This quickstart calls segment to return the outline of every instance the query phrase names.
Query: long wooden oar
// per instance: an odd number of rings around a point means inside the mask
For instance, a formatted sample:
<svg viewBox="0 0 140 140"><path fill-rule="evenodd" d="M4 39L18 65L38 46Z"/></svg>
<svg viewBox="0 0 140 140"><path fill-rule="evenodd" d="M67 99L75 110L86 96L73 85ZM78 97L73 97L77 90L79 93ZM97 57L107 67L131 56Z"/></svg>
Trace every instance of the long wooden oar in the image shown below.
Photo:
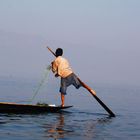
<svg viewBox="0 0 140 140"><path fill-rule="evenodd" d="M93 90L83 82L79 79L81 78L78 78L78 79L83 87L89 91L92 95L104 109L109 113L110 117L115 117L115 114L102 102L97 96L97 94L96 96L94 91L95 90ZM47 47L50 52L56 57L55 53L48 47Z"/></svg>

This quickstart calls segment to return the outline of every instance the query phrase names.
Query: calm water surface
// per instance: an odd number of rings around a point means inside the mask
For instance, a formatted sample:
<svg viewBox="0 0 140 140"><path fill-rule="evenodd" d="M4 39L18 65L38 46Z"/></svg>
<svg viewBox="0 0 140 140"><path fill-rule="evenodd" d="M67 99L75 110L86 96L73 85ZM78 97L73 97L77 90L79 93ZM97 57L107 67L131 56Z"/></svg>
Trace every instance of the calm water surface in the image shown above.
<svg viewBox="0 0 140 140"><path fill-rule="evenodd" d="M97 102L87 91L83 89L77 90L73 88L69 88L69 93L66 97L66 104L73 105L75 106L60 113L49 113L34 115L30 114L26 115L14 114L0 114L0 139L3 140L53 140L57 139L72 140L74 139L79 140L94 140L92 139L101 140L109 140L107 139L115 140L119 139L122 140L126 139L135 140L139 140L140 138L140 101L140 89L132 86L126 87L122 86L118 86L104 85L94 84L94 87L96 90L100 99L115 113L116 113L116 118L110 118L106 112ZM1 101L7 101L24 103L28 102L34 93L34 88L38 85L35 83L16 80L0 79L0 91ZM51 84L48 86L51 88L42 89L35 99L33 103L35 102L42 101L42 102L46 101L50 103L60 104L59 94L56 93L58 89L53 89Z"/></svg>

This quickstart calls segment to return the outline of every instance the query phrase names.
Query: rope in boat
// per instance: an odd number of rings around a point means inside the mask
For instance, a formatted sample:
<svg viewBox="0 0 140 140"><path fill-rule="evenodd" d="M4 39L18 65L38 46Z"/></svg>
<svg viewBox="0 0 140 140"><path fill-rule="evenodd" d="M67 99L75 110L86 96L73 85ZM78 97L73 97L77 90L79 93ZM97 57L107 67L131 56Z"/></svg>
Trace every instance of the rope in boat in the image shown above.
<svg viewBox="0 0 140 140"><path fill-rule="evenodd" d="M29 102L31 104L36 96L43 85L47 79L51 68L50 64L45 70L44 75L42 79L38 85L33 95L33 96Z"/></svg>

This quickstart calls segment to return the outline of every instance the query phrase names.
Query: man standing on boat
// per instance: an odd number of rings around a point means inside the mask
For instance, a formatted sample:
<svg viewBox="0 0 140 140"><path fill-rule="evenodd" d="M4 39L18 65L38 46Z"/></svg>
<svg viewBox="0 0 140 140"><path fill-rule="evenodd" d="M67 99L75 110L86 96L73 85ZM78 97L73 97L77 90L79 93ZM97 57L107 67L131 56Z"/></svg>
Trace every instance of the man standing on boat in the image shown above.
<svg viewBox="0 0 140 140"><path fill-rule="evenodd" d="M81 85L81 84L78 79L76 75L73 72L69 64L68 60L63 57L62 58L63 53L63 49L59 48L57 48L55 53L56 57L56 58L52 63L52 71L55 75L55 77L59 77L59 76L61 77L61 81L60 90L59 90L61 94L61 106L63 107L65 103L65 96L67 93L66 94L67 88L67 87L71 85L76 86L74 87L78 89Z"/></svg>
<svg viewBox="0 0 140 140"><path fill-rule="evenodd" d="M52 70L55 74L56 77L60 76L61 78L61 87L60 85L61 98L62 104L60 105L64 106L65 100L66 91L68 86L73 85L78 89L81 85L82 86L89 91L92 95L105 110L109 113L110 117L115 117L115 115L101 100L96 96L96 92L83 82L74 74L69 65L68 61L64 58L62 57L63 51L61 48L58 48L55 53L48 47L47 47L49 50L56 58L52 63L52 67L51 65Z"/></svg>

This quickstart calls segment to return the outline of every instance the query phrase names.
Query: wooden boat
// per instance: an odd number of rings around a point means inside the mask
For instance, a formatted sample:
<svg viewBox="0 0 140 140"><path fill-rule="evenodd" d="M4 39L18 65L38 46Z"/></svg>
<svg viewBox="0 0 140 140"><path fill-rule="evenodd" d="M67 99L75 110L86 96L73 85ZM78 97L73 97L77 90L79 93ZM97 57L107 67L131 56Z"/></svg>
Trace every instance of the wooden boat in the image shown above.
<svg viewBox="0 0 140 140"><path fill-rule="evenodd" d="M25 104L9 103L5 102L0 102L0 113L14 113L23 114L30 113L28 114L32 113L30 114L35 113L43 113L54 112L58 112L64 109L66 109L71 107L73 106L63 106L65 107L58 106L39 104L35 105Z"/></svg>

